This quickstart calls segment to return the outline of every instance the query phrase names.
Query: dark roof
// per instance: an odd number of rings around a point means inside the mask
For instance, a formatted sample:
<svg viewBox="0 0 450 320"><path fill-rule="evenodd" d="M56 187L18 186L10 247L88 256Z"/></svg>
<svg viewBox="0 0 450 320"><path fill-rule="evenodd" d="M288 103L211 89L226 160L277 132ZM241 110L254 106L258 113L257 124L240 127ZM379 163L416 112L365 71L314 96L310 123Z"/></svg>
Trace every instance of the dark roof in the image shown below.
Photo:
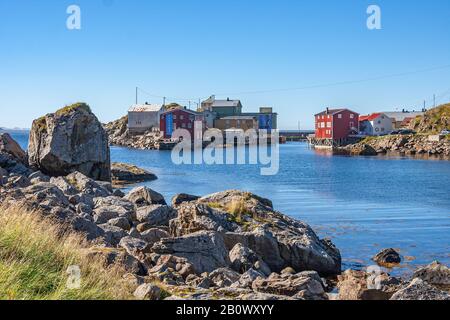
<svg viewBox="0 0 450 320"><path fill-rule="evenodd" d="M203 115L202 113L198 112L195 111L190 109L184 108L174 108L176 109L172 109L164 112L161 114L166 114L171 113L177 111L183 111L187 113L189 113L195 115Z"/></svg>
<svg viewBox="0 0 450 320"><path fill-rule="evenodd" d="M348 111L356 113L356 112L350 110L345 108L340 108L342 109L329 109L315 115L315 116L328 115L333 115L344 111Z"/></svg>

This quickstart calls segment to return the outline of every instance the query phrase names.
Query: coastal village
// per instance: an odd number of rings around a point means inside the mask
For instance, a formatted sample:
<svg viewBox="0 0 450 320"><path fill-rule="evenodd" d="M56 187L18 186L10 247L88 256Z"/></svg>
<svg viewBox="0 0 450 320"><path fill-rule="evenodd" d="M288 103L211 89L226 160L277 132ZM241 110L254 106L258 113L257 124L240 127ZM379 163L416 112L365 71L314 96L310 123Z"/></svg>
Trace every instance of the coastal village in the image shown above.
<svg viewBox="0 0 450 320"><path fill-rule="evenodd" d="M252 129L257 131L265 130L269 133L278 132L280 144L289 141L307 141L311 147L318 149L329 149L336 152L358 155L376 155L394 151L411 155L433 155L450 157L450 149L448 143L449 125L445 124L437 128L420 127L421 120L426 122L431 118L436 118L436 110L443 110L446 115L448 104L428 110L424 108L419 111L403 109L399 111L376 111L366 116L347 108L327 108L314 116L315 124L314 130L280 130L278 124L279 114L271 107L260 107L258 112L246 112L241 99L218 99L213 95L198 104L198 108L194 110L176 103L158 105L148 103L132 105L128 111L128 115L105 125L112 144L122 146L144 149L170 150L179 142L171 137L176 129L186 129L194 138L194 123L200 123L203 132L209 129L217 129L223 132L224 136L228 133L234 134Z"/></svg>

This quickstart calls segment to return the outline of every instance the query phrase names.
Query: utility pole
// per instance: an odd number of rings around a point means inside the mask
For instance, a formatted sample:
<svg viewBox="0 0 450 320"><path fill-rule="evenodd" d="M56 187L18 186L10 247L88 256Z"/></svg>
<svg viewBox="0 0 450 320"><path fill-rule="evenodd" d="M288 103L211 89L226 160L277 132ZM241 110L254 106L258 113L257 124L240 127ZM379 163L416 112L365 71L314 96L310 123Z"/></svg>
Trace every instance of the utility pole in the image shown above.
<svg viewBox="0 0 450 320"><path fill-rule="evenodd" d="M436 107L436 97L434 93L433 96L433 106Z"/></svg>
<svg viewBox="0 0 450 320"><path fill-rule="evenodd" d="M138 87L136 87L136 106L138 103Z"/></svg>
<svg viewBox="0 0 450 320"><path fill-rule="evenodd" d="M166 97L163 97L163 106L165 106L166 102Z"/></svg>

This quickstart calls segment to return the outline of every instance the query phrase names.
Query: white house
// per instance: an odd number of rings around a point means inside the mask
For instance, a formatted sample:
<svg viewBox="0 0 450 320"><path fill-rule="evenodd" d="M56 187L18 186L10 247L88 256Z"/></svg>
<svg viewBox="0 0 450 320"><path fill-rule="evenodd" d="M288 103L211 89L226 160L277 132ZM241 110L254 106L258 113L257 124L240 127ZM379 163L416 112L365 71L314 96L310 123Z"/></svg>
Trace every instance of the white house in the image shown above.
<svg viewBox="0 0 450 320"><path fill-rule="evenodd" d="M130 133L143 133L152 129L153 128L159 128L159 123L160 115L162 112L162 106L154 104L139 104L131 106L128 112L128 128Z"/></svg>
<svg viewBox="0 0 450 320"><path fill-rule="evenodd" d="M360 129L360 133L372 136L376 136L388 134L393 131L393 126L392 119L383 113L375 113L365 116L359 116Z"/></svg>

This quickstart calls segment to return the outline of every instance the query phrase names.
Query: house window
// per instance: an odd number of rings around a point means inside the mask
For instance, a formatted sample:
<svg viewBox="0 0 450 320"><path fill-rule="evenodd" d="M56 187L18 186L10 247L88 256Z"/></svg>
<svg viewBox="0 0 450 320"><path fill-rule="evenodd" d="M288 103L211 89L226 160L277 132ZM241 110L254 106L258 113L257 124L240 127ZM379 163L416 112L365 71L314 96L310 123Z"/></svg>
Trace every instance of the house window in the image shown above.
<svg viewBox="0 0 450 320"><path fill-rule="evenodd" d="M338 114L338 118L341 119L342 119L342 114Z"/></svg>
<svg viewBox="0 0 450 320"><path fill-rule="evenodd" d="M330 128L332 127L332 123L331 122L327 122L327 127Z"/></svg>
<svg viewBox="0 0 450 320"><path fill-rule="evenodd" d="M354 114L350 114L350 118L353 119L354 118Z"/></svg>
<svg viewBox="0 0 450 320"><path fill-rule="evenodd" d="M354 122L350 122L350 127L354 127Z"/></svg>
<svg viewBox="0 0 450 320"><path fill-rule="evenodd" d="M188 123L188 129L192 129L192 123Z"/></svg>
<svg viewBox="0 0 450 320"><path fill-rule="evenodd" d="M184 116L182 115L180 115L180 120L183 120L184 118Z"/></svg>
<svg viewBox="0 0 450 320"><path fill-rule="evenodd" d="M175 121L177 118L177 117L174 113L173 118Z"/></svg>
<svg viewBox="0 0 450 320"><path fill-rule="evenodd" d="M181 126L182 128L186 128L186 124L184 123L182 123Z"/></svg>

